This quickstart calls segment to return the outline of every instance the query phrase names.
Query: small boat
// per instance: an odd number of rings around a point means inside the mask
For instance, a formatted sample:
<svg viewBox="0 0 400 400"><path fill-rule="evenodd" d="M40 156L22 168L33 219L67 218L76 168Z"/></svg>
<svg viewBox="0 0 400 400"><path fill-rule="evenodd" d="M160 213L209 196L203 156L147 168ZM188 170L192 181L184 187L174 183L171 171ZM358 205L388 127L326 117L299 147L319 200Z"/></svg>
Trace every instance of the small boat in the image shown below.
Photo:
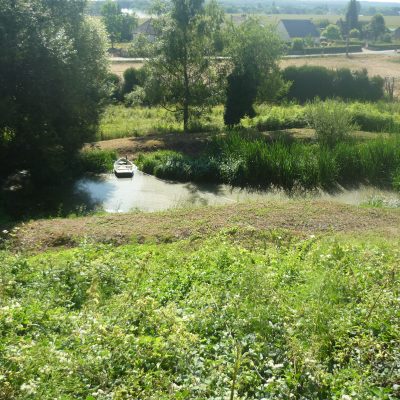
<svg viewBox="0 0 400 400"><path fill-rule="evenodd" d="M117 177L132 177L134 174L134 164L125 157L126 158L119 158L114 164L114 172Z"/></svg>

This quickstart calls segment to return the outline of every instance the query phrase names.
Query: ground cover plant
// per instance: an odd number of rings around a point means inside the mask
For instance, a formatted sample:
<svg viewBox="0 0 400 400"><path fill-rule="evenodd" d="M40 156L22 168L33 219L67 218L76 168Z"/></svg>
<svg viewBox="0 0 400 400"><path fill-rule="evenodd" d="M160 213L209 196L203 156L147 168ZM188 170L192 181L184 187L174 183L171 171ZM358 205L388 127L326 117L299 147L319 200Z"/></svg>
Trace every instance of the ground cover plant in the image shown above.
<svg viewBox="0 0 400 400"><path fill-rule="evenodd" d="M273 399L301 398L314 399L394 399L398 397L399 365L399 253L396 243L369 237L368 241L346 237L298 237L283 231L248 232L232 228L206 240L182 241L171 244L134 244L122 247L84 244L75 249L44 253L32 256L1 251L0 309L0 399L124 399L133 398L166 399L256 398Z"/></svg>
<svg viewBox="0 0 400 400"><path fill-rule="evenodd" d="M143 171L165 179L173 179L181 181L221 182L237 186L265 188L276 186L288 189L321 187L329 190L334 188L339 184L355 184L366 183L383 187L397 187L398 171L400 164L400 142L398 138L379 138L362 142L352 141L342 142L330 147L318 144L280 140L269 142L263 136L252 133L235 132L221 137L217 137L202 156L195 158L171 151L161 151L150 154L142 154L137 161L139 166Z"/></svg>
<svg viewBox="0 0 400 400"><path fill-rule="evenodd" d="M125 137L140 136L157 133L183 132L181 124L173 115L161 107L126 107L122 105L109 105L102 117L98 138L100 140L107 140ZM351 115L353 121L362 131L395 133L400 132L400 108L398 103L387 103L382 101L375 103L364 103L358 102L342 103ZM308 126L306 115L307 106L292 103L278 105L264 104L257 105L255 109L257 116L253 118L245 118L241 121L241 125L247 128L256 128L261 131L270 131L294 128L303 128ZM199 115L198 119L189 127L192 132L216 131L224 130L223 121L223 115L224 111L222 106L213 107L209 115ZM328 102L327 105L336 103Z"/></svg>
<svg viewBox="0 0 400 400"><path fill-rule="evenodd" d="M107 140L125 137L136 136L142 136L153 133L184 132L181 123L177 121L174 115L161 107L126 107L122 105L109 105L104 114L100 125L98 138L101 140ZM223 121L223 108L221 106L213 108L210 115L199 115L199 118L189 126L189 130L196 131L213 131L218 130L222 127Z"/></svg>

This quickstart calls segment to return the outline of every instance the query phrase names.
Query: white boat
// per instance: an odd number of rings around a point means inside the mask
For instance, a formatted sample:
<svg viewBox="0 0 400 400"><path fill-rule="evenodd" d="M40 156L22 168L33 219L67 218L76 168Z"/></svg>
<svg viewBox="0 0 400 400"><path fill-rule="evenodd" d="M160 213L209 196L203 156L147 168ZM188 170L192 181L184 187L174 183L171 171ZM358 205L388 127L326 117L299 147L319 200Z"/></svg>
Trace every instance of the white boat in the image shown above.
<svg viewBox="0 0 400 400"><path fill-rule="evenodd" d="M117 177L127 176L132 177L134 173L134 164L130 161L126 158L119 158L114 164L114 172Z"/></svg>

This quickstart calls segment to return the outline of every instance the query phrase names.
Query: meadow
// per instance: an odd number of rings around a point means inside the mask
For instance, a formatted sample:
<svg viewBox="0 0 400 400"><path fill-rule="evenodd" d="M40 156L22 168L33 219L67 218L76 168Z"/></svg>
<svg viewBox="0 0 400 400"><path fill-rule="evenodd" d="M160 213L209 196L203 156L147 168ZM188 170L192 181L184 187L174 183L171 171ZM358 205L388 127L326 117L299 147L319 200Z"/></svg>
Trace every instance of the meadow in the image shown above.
<svg viewBox="0 0 400 400"><path fill-rule="evenodd" d="M289 399L395 399L399 394L399 303L398 298L400 257L396 241L371 235L354 237L330 234L301 236L283 230L259 231L232 226L205 238L200 236L169 243L130 244L122 246L82 243L75 249L43 252L35 255L16 254L7 249L0 252L0 333L0 399L116 399L142 398L151 399Z"/></svg>
<svg viewBox="0 0 400 400"><path fill-rule="evenodd" d="M174 114L160 107L126 107L122 105L109 105L106 110L101 120L98 138L100 140L108 140L126 137L132 137L145 136L151 134L163 134L183 131L182 123L176 120ZM383 101L376 103L363 103L355 102L347 104L347 108L362 131L385 133L396 132L400 131L399 103L388 103ZM242 125L247 128L255 128L260 131L271 131L294 128L304 128L308 126L305 117L305 106L290 103L281 105L272 105L264 104L256 106L257 118L243 120ZM212 108L211 114L203 113L190 128L192 132L216 132L225 130L223 123L223 105Z"/></svg>

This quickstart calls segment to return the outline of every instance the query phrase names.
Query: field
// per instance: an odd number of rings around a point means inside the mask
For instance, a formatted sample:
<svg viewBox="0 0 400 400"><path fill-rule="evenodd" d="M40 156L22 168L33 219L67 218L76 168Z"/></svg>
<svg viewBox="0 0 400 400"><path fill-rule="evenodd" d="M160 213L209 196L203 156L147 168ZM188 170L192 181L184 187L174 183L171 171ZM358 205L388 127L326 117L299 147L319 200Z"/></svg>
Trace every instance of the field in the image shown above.
<svg viewBox="0 0 400 400"><path fill-rule="evenodd" d="M340 68L349 68L353 70L361 70L366 68L371 76L375 75L379 75L383 77L394 77L400 80L400 70L399 66L400 60L400 55L372 54L362 53L364 54L353 54L348 58L342 55L338 56L291 58L284 59L281 63L282 68L292 65L300 66L305 64L322 66L333 69ZM111 71L120 75L129 67L139 68L144 64L138 63L133 63L111 62Z"/></svg>

